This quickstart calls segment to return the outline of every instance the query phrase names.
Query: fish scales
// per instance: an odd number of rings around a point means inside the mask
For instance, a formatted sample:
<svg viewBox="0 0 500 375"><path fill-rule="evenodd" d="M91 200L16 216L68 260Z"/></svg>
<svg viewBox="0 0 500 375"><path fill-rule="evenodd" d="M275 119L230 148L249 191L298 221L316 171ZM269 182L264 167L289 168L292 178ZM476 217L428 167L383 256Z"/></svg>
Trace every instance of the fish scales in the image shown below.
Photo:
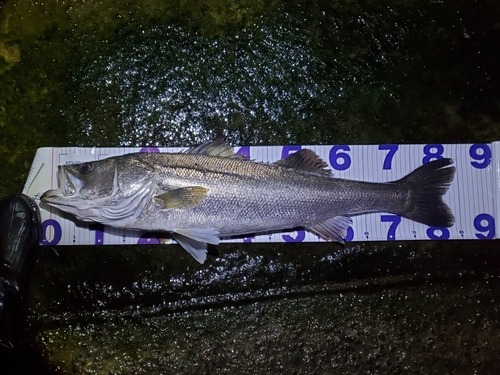
<svg viewBox="0 0 500 375"><path fill-rule="evenodd" d="M364 211L375 211L389 202L395 207L402 208L404 204L403 193L397 202L390 198L395 187L388 184L375 184L337 179L281 167L273 164L260 164L240 159L232 159L185 154L144 154L138 156L152 165L158 172L159 194L164 191L195 185L207 187L209 192L205 200L193 208L176 210L166 214L160 210L151 218L151 213L155 208L149 209L131 225L158 230L165 228L166 224L176 227L187 225L203 225L217 228L223 237L243 234L250 228L255 231L273 230L305 226L343 214L354 214Z"/></svg>

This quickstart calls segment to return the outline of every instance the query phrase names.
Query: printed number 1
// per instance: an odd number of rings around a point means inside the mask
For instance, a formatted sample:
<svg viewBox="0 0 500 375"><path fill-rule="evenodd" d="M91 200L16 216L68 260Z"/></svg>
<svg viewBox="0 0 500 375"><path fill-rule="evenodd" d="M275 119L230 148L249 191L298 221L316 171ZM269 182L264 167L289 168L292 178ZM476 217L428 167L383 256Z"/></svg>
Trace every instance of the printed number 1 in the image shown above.
<svg viewBox="0 0 500 375"><path fill-rule="evenodd" d="M104 243L104 225L97 223L89 225L89 230L91 231L95 231L95 245L103 245Z"/></svg>

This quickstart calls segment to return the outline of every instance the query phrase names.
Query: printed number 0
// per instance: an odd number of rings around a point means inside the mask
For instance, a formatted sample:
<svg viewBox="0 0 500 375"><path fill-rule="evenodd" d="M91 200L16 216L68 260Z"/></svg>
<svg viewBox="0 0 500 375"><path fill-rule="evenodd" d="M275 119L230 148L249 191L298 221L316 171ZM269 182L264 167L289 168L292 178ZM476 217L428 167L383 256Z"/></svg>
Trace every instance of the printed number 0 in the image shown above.
<svg viewBox="0 0 500 375"><path fill-rule="evenodd" d="M48 219L42 222L42 237L41 244L44 245L49 245L54 246L58 244L61 240L62 236L62 229L60 225L56 220L52 219ZM48 227L52 227L54 231L53 237L52 240L48 240L47 237L47 231Z"/></svg>
<svg viewBox="0 0 500 375"><path fill-rule="evenodd" d="M338 145L331 148L329 156L330 163L335 170L343 171L348 169L351 164L351 160L350 155L343 151L350 151L350 147L346 145Z"/></svg>

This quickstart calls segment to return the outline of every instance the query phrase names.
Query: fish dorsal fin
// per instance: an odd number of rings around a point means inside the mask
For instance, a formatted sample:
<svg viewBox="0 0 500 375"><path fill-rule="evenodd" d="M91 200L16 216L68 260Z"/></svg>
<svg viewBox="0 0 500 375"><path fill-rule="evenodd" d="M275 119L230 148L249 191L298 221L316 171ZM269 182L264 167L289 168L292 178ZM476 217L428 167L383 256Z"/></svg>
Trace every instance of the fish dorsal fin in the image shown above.
<svg viewBox="0 0 500 375"><path fill-rule="evenodd" d="M209 156L215 156L229 158L244 158L244 156L237 154L235 154L233 148L222 138L220 138L215 140L206 142L201 144L202 145L192 147L182 152L188 154L195 154Z"/></svg>
<svg viewBox="0 0 500 375"><path fill-rule="evenodd" d="M313 151L309 149L302 149L283 159L274 163L283 167L296 169L305 171L309 172L318 173L327 176L331 176L331 170L328 169L328 164L322 159Z"/></svg>
<svg viewBox="0 0 500 375"><path fill-rule="evenodd" d="M160 195L155 197L157 203L161 205L165 209L183 209L192 207L197 205L204 200L208 193L208 189L204 187L198 186L191 186L187 187L171 190L164 193Z"/></svg>
<svg viewBox="0 0 500 375"><path fill-rule="evenodd" d="M339 242L343 244L346 237L348 228L352 225L352 218L345 216L337 216L327 220L308 227L306 229L316 234L323 239L327 241L334 241Z"/></svg>

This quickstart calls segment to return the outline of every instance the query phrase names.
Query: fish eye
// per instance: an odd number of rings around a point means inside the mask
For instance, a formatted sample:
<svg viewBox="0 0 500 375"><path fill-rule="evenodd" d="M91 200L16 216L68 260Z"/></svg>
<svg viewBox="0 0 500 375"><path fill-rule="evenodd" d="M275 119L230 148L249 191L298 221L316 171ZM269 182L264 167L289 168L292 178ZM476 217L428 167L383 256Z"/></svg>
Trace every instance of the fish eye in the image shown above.
<svg viewBox="0 0 500 375"><path fill-rule="evenodd" d="M80 166L80 173L85 174L87 174L91 172L93 168L92 167L92 163L85 163Z"/></svg>

